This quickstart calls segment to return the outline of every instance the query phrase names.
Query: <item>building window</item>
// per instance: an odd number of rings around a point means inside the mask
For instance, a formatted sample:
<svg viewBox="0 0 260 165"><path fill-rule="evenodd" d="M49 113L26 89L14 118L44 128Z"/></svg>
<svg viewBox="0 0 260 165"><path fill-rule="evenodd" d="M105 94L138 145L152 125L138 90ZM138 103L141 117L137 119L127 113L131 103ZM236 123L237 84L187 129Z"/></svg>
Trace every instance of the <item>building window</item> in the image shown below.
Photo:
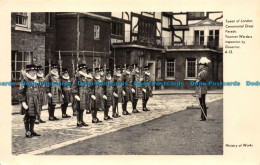
<svg viewBox="0 0 260 165"><path fill-rule="evenodd" d="M211 46L218 46L219 44L219 30L210 30L209 33L208 40L208 44Z"/></svg>
<svg viewBox="0 0 260 165"><path fill-rule="evenodd" d="M195 79L197 74L197 59L186 59L186 77L187 79L192 78L190 79Z"/></svg>
<svg viewBox="0 0 260 165"><path fill-rule="evenodd" d="M171 25L170 18L169 17L163 16L163 18L162 22L163 20L162 24L163 28L169 28L170 23Z"/></svg>
<svg viewBox="0 0 260 165"><path fill-rule="evenodd" d="M118 22L112 22L112 34L119 35L123 35L123 24Z"/></svg>
<svg viewBox="0 0 260 165"><path fill-rule="evenodd" d="M161 60L159 57L157 60L157 66L156 71L157 69L157 74L156 78L159 79L161 79Z"/></svg>
<svg viewBox="0 0 260 165"><path fill-rule="evenodd" d="M31 30L31 13L22 12L18 12L17 14L16 12L16 23L15 30L27 31L30 32Z"/></svg>
<svg viewBox="0 0 260 165"><path fill-rule="evenodd" d="M166 70L165 68L166 73L165 77L168 78L166 77L170 78L174 78L175 76L175 59L167 59L165 64Z"/></svg>
<svg viewBox="0 0 260 165"><path fill-rule="evenodd" d="M100 26L98 25L94 25L94 39L100 39Z"/></svg>
<svg viewBox="0 0 260 165"><path fill-rule="evenodd" d="M22 77L21 72L22 69L25 69L26 65L31 64L33 53L31 52L24 52L16 51L12 51L12 58L11 56L12 65L11 63L12 69L12 81L20 81Z"/></svg>
<svg viewBox="0 0 260 165"><path fill-rule="evenodd" d="M204 45L204 31L197 31L199 30L195 31L195 36L194 34L195 38L195 45Z"/></svg>
<svg viewBox="0 0 260 165"><path fill-rule="evenodd" d="M94 57L94 61L93 59L94 63L94 68L97 68L101 66L101 58L99 57Z"/></svg>

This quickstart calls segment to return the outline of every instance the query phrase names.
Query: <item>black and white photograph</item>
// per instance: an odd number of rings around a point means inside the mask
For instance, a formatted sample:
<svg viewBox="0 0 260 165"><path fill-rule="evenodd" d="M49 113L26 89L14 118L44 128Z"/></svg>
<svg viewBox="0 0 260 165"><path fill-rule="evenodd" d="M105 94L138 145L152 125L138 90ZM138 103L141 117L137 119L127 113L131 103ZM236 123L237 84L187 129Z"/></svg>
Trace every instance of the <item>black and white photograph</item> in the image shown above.
<svg viewBox="0 0 260 165"><path fill-rule="evenodd" d="M60 164L65 165L77 164L136 165L210 165L242 165L247 164L260 165L260 135L258 131L260 123L259 117L260 69L260 1L230 0L115 0L108 1L102 0L0 0L0 48L1 52L0 61L0 165Z"/></svg>
<svg viewBox="0 0 260 165"><path fill-rule="evenodd" d="M35 155L223 155L223 86L218 84L223 81L223 11L175 11L170 12L11 12L11 80L13 84L11 90L12 118L12 155L24 154Z"/></svg>

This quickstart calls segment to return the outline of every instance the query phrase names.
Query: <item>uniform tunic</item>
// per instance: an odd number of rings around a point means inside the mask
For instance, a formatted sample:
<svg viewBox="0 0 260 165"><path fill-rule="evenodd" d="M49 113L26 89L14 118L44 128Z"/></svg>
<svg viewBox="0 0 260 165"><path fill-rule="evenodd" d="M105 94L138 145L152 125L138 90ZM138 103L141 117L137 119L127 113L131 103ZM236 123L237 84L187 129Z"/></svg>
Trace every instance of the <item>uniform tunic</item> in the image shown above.
<svg viewBox="0 0 260 165"><path fill-rule="evenodd" d="M57 83L55 84L51 84L47 89L46 87L47 93L51 93L53 97L49 98L49 104L54 105L63 103L62 94L61 85L59 85L57 84L61 82L61 81L59 77L56 77L52 74L48 74L45 79L46 82L49 83Z"/></svg>
<svg viewBox="0 0 260 165"><path fill-rule="evenodd" d="M140 79L140 75L135 72L134 71L131 75L132 79L132 86L135 90L135 93L133 93L133 99L138 99L142 98L142 87L141 85L137 85L133 84L136 82L140 83L141 82Z"/></svg>
<svg viewBox="0 0 260 165"><path fill-rule="evenodd" d="M64 103L68 103L72 102L71 95L71 88L70 83L71 83L70 79L64 79L62 76L61 78L61 82L63 83L61 87L62 89L62 93L64 96L63 101Z"/></svg>
<svg viewBox="0 0 260 165"><path fill-rule="evenodd" d="M121 76L116 76L115 74L114 81L115 85L114 87L114 91L118 96L119 97L114 97L115 100L113 101L116 101L118 103L122 103L124 102L123 89L123 85L121 83L123 82L123 78L121 74Z"/></svg>
<svg viewBox="0 0 260 165"><path fill-rule="evenodd" d="M108 107L112 106L113 102L113 97L114 89L113 84L113 80L111 77L111 80L105 79L105 82L107 82L107 85L104 86L104 93L107 97L107 100L105 100L105 106L109 106Z"/></svg>
<svg viewBox="0 0 260 165"><path fill-rule="evenodd" d="M48 101L48 97L46 93L46 85L45 87L44 83L41 84L43 85L39 85L39 103L41 107L45 105L47 105ZM37 77L37 78L40 84L40 82L45 82L43 81L46 79L43 77Z"/></svg>
<svg viewBox="0 0 260 165"><path fill-rule="evenodd" d="M104 98L103 100L104 92L104 87L99 84L102 83L103 83L104 79L105 78L101 78L101 79L95 81L100 83L95 84L95 93L96 101L95 99L96 104L96 108L100 109L104 109Z"/></svg>
<svg viewBox="0 0 260 165"><path fill-rule="evenodd" d="M143 86L143 90L144 88L146 91L147 92L143 92L143 99L150 99L148 98L153 96L152 93L151 85L152 81L151 82L150 76L146 75L144 75L144 79L143 82L150 83Z"/></svg>
<svg viewBox="0 0 260 165"><path fill-rule="evenodd" d="M202 85L200 86L196 86L195 92L196 96L197 94L200 99L202 94L207 94L207 85ZM207 71L208 70L204 69L200 72L199 71L198 78L198 82L207 83Z"/></svg>
<svg viewBox="0 0 260 165"><path fill-rule="evenodd" d="M77 94L80 98L80 101L76 101L76 105L75 106L77 110L81 110L88 109L89 101L88 89L87 85L83 85L83 83L87 83L87 78L85 76L78 74L76 75L71 87L71 91L73 95L74 98Z"/></svg>
<svg viewBox="0 0 260 165"><path fill-rule="evenodd" d="M21 103L24 102L27 104L28 108L26 111L23 107L22 105L21 107L21 112L22 116L24 114L27 116L38 116L39 114L39 88L37 82L38 84L38 80L36 79L35 81L31 79L26 76L25 76L23 81L27 83L36 83L33 85L22 85L22 83L21 83L19 88L20 100Z"/></svg>
<svg viewBox="0 0 260 165"><path fill-rule="evenodd" d="M125 74L123 79L125 83L126 81L127 85L124 86L124 90L126 94L125 95L124 100L125 102L132 101L132 96L133 98L132 92L131 88L132 90L132 82L131 75Z"/></svg>

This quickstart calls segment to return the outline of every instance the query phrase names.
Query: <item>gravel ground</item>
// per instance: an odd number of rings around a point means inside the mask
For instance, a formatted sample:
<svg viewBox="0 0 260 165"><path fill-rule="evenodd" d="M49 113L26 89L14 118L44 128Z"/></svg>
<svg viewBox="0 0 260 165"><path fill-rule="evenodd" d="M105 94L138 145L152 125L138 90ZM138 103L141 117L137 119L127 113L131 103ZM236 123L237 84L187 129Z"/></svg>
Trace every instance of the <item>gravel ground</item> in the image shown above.
<svg viewBox="0 0 260 165"><path fill-rule="evenodd" d="M200 109L184 110L171 114L137 125L125 128L118 131L99 136L54 150L43 153L47 155L223 155L223 99L215 101L208 104L208 121L199 121L200 115Z"/></svg>

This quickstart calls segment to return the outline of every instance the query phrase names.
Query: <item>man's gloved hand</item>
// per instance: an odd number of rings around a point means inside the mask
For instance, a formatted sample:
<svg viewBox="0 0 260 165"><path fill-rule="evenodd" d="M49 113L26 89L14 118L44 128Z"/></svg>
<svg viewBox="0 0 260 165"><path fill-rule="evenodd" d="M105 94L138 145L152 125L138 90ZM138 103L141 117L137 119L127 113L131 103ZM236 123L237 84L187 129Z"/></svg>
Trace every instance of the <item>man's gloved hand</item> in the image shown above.
<svg viewBox="0 0 260 165"><path fill-rule="evenodd" d="M80 101L80 97L77 95L75 95L75 98L78 100L76 101Z"/></svg>
<svg viewBox="0 0 260 165"><path fill-rule="evenodd" d="M142 89L144 93L146 93L146 89Z"/></svg>
<svg viewBox="0 0 260 165"><path fill-rule="evenodd" d="M122 91L122 92L125 97L126 92L125 94L125 91Z"/></svg>
<svg viewBox="0 0 260 165"><path fill-rule="evenodd" d="M103 95L103 99L107 100L107 96L105 95Z"/></svg>
<svg viewBox="0 0 260 165"><path fill-rule="evenodd" d="M96 100L96 97L93 95L90 97L94 100Z"/></svg>
<svg viewBox="0 0 260 165"><path fill-rule="evenodd" d="M132 89L132 93L135 93L135 91L132 87L131 91Z"/></svg>
<svg viewBox="0 0 260 165"><path fill-rule="evenodd" d="M62 98L64 98L64 95L62 93Z"/></svg>
<svg viewBox="0 0 260 165"><path fill-rule="evenodd" d="M28 107L26 103L24 102L22 102L22 105L24 109L28 109Z"/></svg>
<svg viewBox="0 0 260 165"><path fill-rule="evenodd" d="M115 92L113 93L114 97L118 97L118 96Z"/></svg>
<svg viewBox="0 0 260 165"><path fill-rule="evenodd" d="M51 99L52 95L51 92L50 94L49 92L48 95Z"/></svg>

